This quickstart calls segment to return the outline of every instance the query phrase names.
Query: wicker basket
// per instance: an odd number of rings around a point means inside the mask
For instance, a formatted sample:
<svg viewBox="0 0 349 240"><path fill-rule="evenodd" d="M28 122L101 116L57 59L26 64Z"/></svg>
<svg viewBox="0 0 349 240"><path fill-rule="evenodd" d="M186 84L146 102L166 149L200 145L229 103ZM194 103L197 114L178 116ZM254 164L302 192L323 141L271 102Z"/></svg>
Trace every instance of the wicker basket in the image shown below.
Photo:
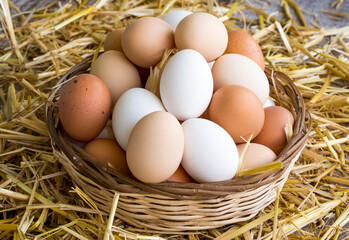
<svg viewBox="0 0 349 240"><path fill-rule="evenodd" d="M295 162L298 158L304 146L310 131L311 120L305 108L301 94L289 78L283 73L265 70L271 86L271 93L282 105L290 110L295 118L294 131L292 139L277 158L284 165L281 170L214 183L174 183L166 182L158 184L150 184L142 183L111 168L100 165L93 158L72 142L59 123L57 125L58 113L58 104L61 86L68 80L77 75L88 71L90 66L91 58L88 58L75 66L64 76L53 90L45 107L46 122L52 142L53 151L68 172L75 184L81 188L95 203L102 212L109 213L115 191L120 194L116 216L140 230L145 230L149 232L176 233L183 233L216 228L237 222L248 220L275 200L277 187L281 188L285 182Z"/></svg>

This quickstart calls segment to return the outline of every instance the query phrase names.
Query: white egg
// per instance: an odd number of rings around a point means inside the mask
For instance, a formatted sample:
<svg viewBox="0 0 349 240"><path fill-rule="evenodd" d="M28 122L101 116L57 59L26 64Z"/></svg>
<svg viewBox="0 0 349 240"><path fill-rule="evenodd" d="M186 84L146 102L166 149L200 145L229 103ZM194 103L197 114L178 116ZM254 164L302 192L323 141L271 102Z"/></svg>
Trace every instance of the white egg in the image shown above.
<svg viewBox="0 0 349 240"><path fill-rule="evenodd" d="M83 142L77 141L73 139L71 139L71 142L76 145L80 147L81 148L83 148L87 143L88 142Z"/></svg>
<svg viewBox="0 0 349 240"><path fill-rule="evenodd" d="M109 130L107 125L99 134L95 139L107 138L112 139L113 139L113 137L111 133L109 133Z"/></svg>
<svg viewBox="0 0 349 240"><path fill-rule="evenodd" d="M192 118L199 117L205 110L209 104L212 97L213 89L213 80L211 70L204 57L197 51L189 49L185 49L175 54L169 61L163 71L160 82L160 95L164 105L168 112L172 113L176 118L183 121Z"/></svg>
<svg viewBox="0 0 349 240"><path fill-rule="evenodd" d="M210 68L211 70L213 66L215 62L215 61L212 61L208 63L208 64Z"/></svg>
<svg viewBox="0 0 349 240"><path fill-rule="evenodd" d="M275 106L275 102L272 100L268 98L264 104L263 106L264 108L272 106Z"/></svg>
<svg viewBox="0 0 349 240"><path fill-rule="evenodd" d="M183 10L174 10L176 11L172 11L163 16L162 19L168 23L173 29L175 31L177 26L182 19L191 14L192 14L192 12Z"/></svg>
<svg viewBox="0 0 349 240"><path fill-rule="evenodd" d="M159 98L151 92L145 89L141 88L133 88L123 93L115 105L112 117L112 125L114 134L117 141L122 148L126 150L130 134L133 128L139 120L149 113L157 111L165 111L165 110Z"/></svg>
<svg viewBox="0 0 349 240"><path fill-rule="evenodd" d="M199 182L211 182L222 181L231 179L235 176L238 169L239 161L239 155L235 143L229 134L221 127L215 123L205 119L195 118L197 119L190 119L181 124L184 132L185 141L184 152L181 164L190 176Z"/></svg>

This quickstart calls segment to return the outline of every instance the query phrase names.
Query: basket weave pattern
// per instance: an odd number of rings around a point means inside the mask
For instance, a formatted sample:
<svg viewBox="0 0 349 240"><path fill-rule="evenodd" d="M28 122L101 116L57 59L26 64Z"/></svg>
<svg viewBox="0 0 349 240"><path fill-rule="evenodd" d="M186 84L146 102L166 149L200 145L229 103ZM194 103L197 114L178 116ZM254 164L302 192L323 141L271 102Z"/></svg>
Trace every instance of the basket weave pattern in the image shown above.
<svg viewBox="0 0 349 240"><path fill-rule="evenodd" d="M147 231L174 233L212 229L237 222L248 220L275 200L277 188L282 188L295 162L299 157L310 131L311 121L309 114L306 110L301 94L290 79L284 74L266 69L265 73L269 80L272 95L276 98L281 105L289 109L295 118L292 138L277 159L282 162L283 168L275 171L253 175L215 183L179 183L167 182L156 184L142 183L109 167L102 166L80 148L74 144L58 122L58 104L61 86L70 79L79 74L88 72L92 58L88 58L75 66L61 79L51 93L48 102L45 107L46 122L52 142L52 146L55 154L68 172L75 184L81 188L95 203L102 212L109 213L115 191L120 194L116 216L140 230L146 227Z"/></svg>

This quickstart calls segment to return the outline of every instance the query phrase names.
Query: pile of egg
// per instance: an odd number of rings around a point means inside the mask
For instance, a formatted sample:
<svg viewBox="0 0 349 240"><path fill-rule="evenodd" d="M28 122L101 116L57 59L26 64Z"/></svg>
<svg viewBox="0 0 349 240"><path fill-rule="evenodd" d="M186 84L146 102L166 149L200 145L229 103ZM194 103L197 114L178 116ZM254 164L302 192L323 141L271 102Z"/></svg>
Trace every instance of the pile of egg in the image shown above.
<svg viewBox="0 0 349 240"><path fill-rule="evenodd" d="M91 66L90 74L80 74L62 86L59 105L59 116L63 127L73 140L85 143L84 149L98 161L134 178L147 183L157 183L165 181L190 182L213 182L229 180L235 177L239 168L244 169L252 168L272 162L287 144L285 129L287 124L293 124L293 116L287 109L276 105L269 98L269 84L264 72L264 58L258 43L246 32L239 30L228 31L223 23L216 17L207 13L193 13L186 11L172 11L162 18L150 17L139 18L125 28L115 30L106 37L104 51ZM169 56L160 71L159 85L149 74L149 69L154 69L162 59L167 49L175 49L175 53ZM106 125L111 118L113 136L108 135ZM238 155L244 152L241 164Z"/></svg>

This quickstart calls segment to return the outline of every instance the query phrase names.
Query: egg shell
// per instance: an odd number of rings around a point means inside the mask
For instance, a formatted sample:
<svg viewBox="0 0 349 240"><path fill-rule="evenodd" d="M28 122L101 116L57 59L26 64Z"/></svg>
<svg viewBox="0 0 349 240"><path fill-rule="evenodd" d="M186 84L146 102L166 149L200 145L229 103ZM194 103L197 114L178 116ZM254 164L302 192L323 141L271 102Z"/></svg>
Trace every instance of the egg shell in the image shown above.
<svg viewBox="0 0 349 240"><path fill-rule="evenodd" d="M237 85L229 85L221 88L214 93L208 110L208 118L222 127L229 133L236 143L242 143L248 140L252 134L252 139L257 136L263 127L264 119L264 112L263 105L255 94L245 87Z"/></svg>
<svg viewBox="0 0 349 240"><path fill-rule="evenodd" d="M175 44L179 50L187 49L191 49L195 50L199 52L203 55L207 62L211 62L223 54L226 48L228 41L228 36L227 31L224 25L218 18L211 14L207 13L193 13L193 14L186 16L178 25L175 31Z"/></svg>
<svg viewBox="0 0 349 240"><path fill-rule="evenodd" d="M173 175L179 166L183 155L184 141L184 135L181 126L176 118L168 112L158 111L147 115L137 122L131 133L127 147L126 156L128 165L133 175L141 181L148 183L158 183L164 181Z"/></svg>
<svg viewBox="0 0 349 240"><path fill-rule="evenodd" d="M180 120L184 120L200 116L208 106L212 96L213 88L213 81L211 71L207 63L201 54L194 50L187 49L178 52L173 56L167 64L161 76L160 85L160 94L164 105L167 110Z"/></svg>
<svg viewBox="0 0 349 240"><path fill-rule="evenodd" d="M272 106L275 106L275 102L272 100L268 98L266 102L265 102L263 106L264 108Z"/></svg>
<svg viewBox="0 0 349 240"><path fill-rule="evenodd" d="M107 138L110 139L115 139L115 137L114 137L112 128L107 122L107 125L105 127L99 134L95 139Z"/></svg>
<svg viewBox="0 0 349 240"><path fill-rule="evenodd" d="M215 62L215 61L212 61L208 63L208 64L210 68L211 70L213 66Z"/></svg>
<svg viewBox="0 0 349 240"><path fill-rule="evenodd" d="M212 68L212 73L214 81L214 91L215 91L224 86L229 85L240 85L245 87L249 89L255 93L259 97L260 101L264 104L268 98L269 94L269 83L267 78L262 69L252 60L242 55L238 54L227 54L218 58L215 62Z"/></svg>
<svg viewBox="0 0 349 240"><path fill-rule="evenodd" d="M77 141L73 139L71 139L71 143L76 145L81 148L82 148L89 142L83 142Z"/></svg>
<svg viewBox="0 0 349 240"><path fill-rule="evenodd" d="M105 84L108 88L111 95L112 105L113 107L117 100L126 90L137 87L141 87L141 82L139 74L137 69L126 57L123 53L118 51L111 50L105 52L99 56L92 66L90 72L95 75L102 79Z"/></svg>
<svg viewBox="0 0 349 240"><path fill-rule="evenodd" d="M149 91L145 89L141 88L134 88L125 92L119 99L115 105L112 117L112 123L114 135L117 141L124 150L126 150L129 137L133 128L139 120L149 113L157 111L165 111L165 110L159 98Z"/></svg>
<svg viewBox="0 0 349 240"><path fill-rule="evenodd" d="M114 139L101 138L93 140L86 145L85 145L84 149L87 153L93 157L100 163L107 166L110 166L118 171L128 175L132 174L131 173L127 165L126 158L126 153L118 144Z"/></svg>
<svg viewBox="0 0 349 240"><path fill-rule="evenodd" d="M225 52L227 53L231 53L243 55L249 58L258 64L263 71L264 71L265 67L265 65L263 53L257 41L250 35L246 32L241 30L230 30L232 31L228 31L228 42L227 47Z"/></svg>
<svg viewBox="0 0 349 240"><path fill-rule="evenodd" d="M104 43L104 49L105 51L114 50L122 52L122 42L121 44L122 39L122 35L125 30L125 28L120 28L112 31L107 35L105 40Z"/></svg>
<svg viewBox="0 0 349 240"><path fill-rule="evenodd" d="M182 165L180 165L173 175L169 178L168 177L167 181L178 182L188 183L195 182L190 176L184 169Z"/></svg>
<svg viewBox="0 0 349 240"><path fill-rule="evenodd" d="M168 23L163 20L159 18L153 17L143 17L136 20L127 27L123 35L122 40L122 47L125 54L133 63L141 67L146 68L153 67L160 62L164 53L166 49L170 49L175 47L174 42L174 33L172 27Z"/></svg>
<svg viewBox="0 0 349 240"><path fill-rule="evenodd" d="M241 170L243 170L251 168L255 168L273 162L276 158L277 157L273 151L267 147L263 145L255 143L248 143L243 144L238 144L237 147L238 152L240 157L246 147L246 151L244 153L241 164Z"/></svg>
<svg viewBox="0 0 349 240"><path fill-rule="evenodd" d="M286 125L288 121L293 126L294 122L294 118L291 112L287 109L283 107L279 106L272 106L264 109L265 115L265 119L263 127L261 131L257 137L253 141L254 143L258 143L266 146L272 150L278 155L280 154L287 144L287 140L285 131Z"/></svg>
<svg viewBox="0 0 349 240"><path fill-rule="evenodd" d="M109 117L111 105L111 98L108 89L101 79L91 74L82 74L75 77L64 85L62 86L59 104L59 117L63 127L68 134L75 140L83 142L89 141L96 137L100 133L107 123Z"/></svg>
<svg viewBox="0 0 349 240"><path fill-rule="evenodd" d="M196 119L192 119L186 120L182 125L185 139L184 154L183 152L182 166L190 176L199 182L214 182L228 180L232 179L236 174L239 163L239 158L236 146L233 140L227 132L218 125L208 120L198 118Z"/></svg>
<svg viewBox="0 0 349 240"><path fill-rule="evenodd" d="M176 10L168 13L163 16L162 19L168 23L172 28L175 31L177 27L177 26L182 19L187 16L191 14L192 14L192 12L184 10Z"/></svg>

